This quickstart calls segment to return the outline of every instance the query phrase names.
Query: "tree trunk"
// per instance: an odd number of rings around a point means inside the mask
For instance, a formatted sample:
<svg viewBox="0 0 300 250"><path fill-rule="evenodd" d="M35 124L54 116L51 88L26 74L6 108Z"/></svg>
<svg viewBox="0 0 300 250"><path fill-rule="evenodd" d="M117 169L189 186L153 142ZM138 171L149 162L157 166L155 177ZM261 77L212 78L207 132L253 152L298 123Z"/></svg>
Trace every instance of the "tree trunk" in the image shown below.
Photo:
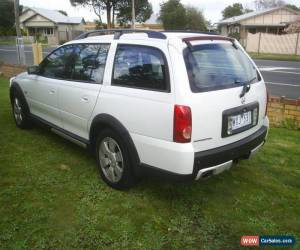
<svg viewBox="0 0 300 250"><path fill-rule="evenodd" d="M20 27L19 14L19 0L14 0L14 5L15 21L16 31L17 37L21 37L22 36Z"/></svg>
<svg viewBox="0 0 300 250"><path fill-rule="evenodd" d="M112 27L115 28L115 9L113 5L112 10Z"/></svg>
<svg viewBox="0 0 300 250"><path fill-rule="evenodd" d="M111 29L111 6L109 5L108 4L106 8L107 16L107 29Z"/></svg>

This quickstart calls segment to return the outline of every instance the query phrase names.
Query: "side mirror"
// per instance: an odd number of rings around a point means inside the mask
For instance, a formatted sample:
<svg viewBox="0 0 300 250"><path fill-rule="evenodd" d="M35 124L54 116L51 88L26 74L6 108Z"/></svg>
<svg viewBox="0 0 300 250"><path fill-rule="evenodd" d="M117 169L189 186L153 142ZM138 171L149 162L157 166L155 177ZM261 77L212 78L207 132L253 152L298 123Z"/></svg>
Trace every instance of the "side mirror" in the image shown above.
<svg viewBox="0 0 300 250"><path fill-rule="evenodd" d="M39 66L35 65L33 66L29 66L27 69L28 74L38 74L39 72Z"/></svg>

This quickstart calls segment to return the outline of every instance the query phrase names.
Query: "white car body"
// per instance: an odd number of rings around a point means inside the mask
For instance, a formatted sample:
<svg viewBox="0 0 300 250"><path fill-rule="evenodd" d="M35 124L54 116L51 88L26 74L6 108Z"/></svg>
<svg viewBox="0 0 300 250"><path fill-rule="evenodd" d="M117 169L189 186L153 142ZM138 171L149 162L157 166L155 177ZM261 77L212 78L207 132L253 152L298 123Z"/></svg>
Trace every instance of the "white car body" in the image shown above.
<svg viewBox="0 0 300 250"><path fill-rule="evenodd" d="M110 44L102 84L88 84L77 81L71 81L47 78L42 76L23 73L13 78L10 82L17 82L21 88L28 104L31 114L44 120L65 131L82 139L88 143L90 139L90 132L93 120L98 114L108 114L118 120L128 131L136 149L141 164L149 166L172 173L182 175L193 175L194 178L198 178L206 172L213 170L209 173L216 174L230 167L234 157L212 166L195 168L196 154L225 147L251 137L264 127L269 128L269 122L265 112L267 101L267 96L265 84L262 78L258 82L251 84L251 88L244 98L239 98L243 86L212 91L195 93L191 91L189 80L183 55L183 51L188 45L182 41L182 38L199 36L207 36L196 33L165 33L167 39L148 38L147 34L139 33L125 34L118 40L114 39L112 35L95 36L73 41L66 44L96 44L100 43ZM118 44L144 45L158 48L165 56L168 65L170 92L155 91L119 86L112 86L111 81L116 51ZM245 105L258 102L258 121L256 125L245 131L226 137L222 137L222 113L227 110ZM184 105L190 107L192 115L192 132L190 142L185 143L174 142L173 134L174 116L174 105ZM230 41L208 40L191 41L192 45L220 43L231 43ZM248 150L249 154L256 151L263 143L266 133L262 141ZM241 45L235 40L236 46L245 53ZM248 57L250 61L255 65L253 61Z"/></svg>

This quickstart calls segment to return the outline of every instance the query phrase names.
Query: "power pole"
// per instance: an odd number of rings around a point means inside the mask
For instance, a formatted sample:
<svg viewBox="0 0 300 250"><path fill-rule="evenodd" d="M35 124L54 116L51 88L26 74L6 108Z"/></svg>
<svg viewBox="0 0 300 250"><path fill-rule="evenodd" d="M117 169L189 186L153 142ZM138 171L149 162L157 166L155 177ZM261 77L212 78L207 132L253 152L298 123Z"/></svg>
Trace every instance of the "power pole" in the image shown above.
<svg viewBox="0 0 300 250"><path fill-rule="evenodd" d="M19 20L19 0L14 0L14 7L15 19L16 33L18 38L21 37L20 21Z"/></svg>
<svg viewBox="0 0 300 250"><path fill-rule="evenodd" d="M17 52L18 60L19 64L24 65L26 64L25 54L23 38L22 37L20 26L19 13L19 0L14 0L14 8L15 20L16 32L17 36L16 41Z"/></svg>
<svg viewBox="0 0 300 250"><path fill-rule="evenodd" d="M135 29L135 0L132 0L132 29Z"/></svg>

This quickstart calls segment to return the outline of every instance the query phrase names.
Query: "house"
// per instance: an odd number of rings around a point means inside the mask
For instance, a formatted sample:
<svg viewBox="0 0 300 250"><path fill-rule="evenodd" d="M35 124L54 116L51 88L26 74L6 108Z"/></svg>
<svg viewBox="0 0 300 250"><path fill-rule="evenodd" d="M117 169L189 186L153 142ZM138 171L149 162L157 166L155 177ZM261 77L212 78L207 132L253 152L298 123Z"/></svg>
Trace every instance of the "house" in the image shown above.
<svg viewBox="0 0 300 250"><path fill-rule="evenodd" d="M231 34L235 33L239 34L240 41L243 45L247 38L247 34L250 33L254 34L260 32L265 33L282 34L284 30L289 24L293 22L299 18L300 13L292 9L284 6L263 10L255 11L223 20L218 23L220 30L221 34L227 36Z"/></svg>
<svg viewBox="0 0 300 250"><path fill-rule="evenodd" d="M45 9L39 8L32 8L26 7L20 16L20 23L22 28L26 30L29 36L38 36L43 38L41 39L47 39L49 44L57 44L62 41L67 41L72 39L84 32L85 28L84 29L85 22L82 17L72 17L66 16L56 10Z"/></svg>

